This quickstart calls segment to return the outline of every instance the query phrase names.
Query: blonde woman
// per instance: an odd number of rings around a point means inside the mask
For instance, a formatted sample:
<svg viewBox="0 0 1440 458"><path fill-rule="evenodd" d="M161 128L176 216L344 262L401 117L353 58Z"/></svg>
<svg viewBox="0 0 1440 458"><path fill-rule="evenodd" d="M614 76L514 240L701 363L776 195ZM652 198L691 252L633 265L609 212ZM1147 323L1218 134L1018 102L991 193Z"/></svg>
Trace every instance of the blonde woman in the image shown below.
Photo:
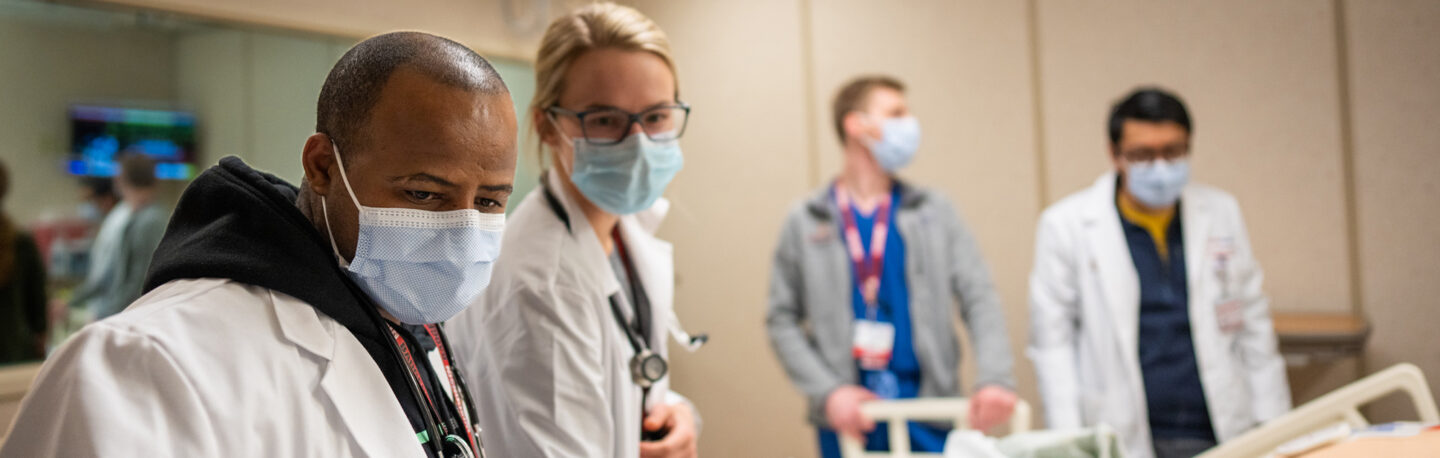
<svg viewBox="0 0 1440 458"><path fill-rule="evenodd" d="M487 451L493 456L558 457L683 457L696 455L698 414L687 400L669 391L665 338L673 334L687 345L692 340L680 330L673 314L673 263L670 244L653 236L654 223L669 205L660 196L684 163L678 142L685 129L690 107L679 100L676 73L665 34L651 20L632 8L605 3L588 5L554 21L545 33L536 62L537 92L529 111L549 163L539 186L513 211L492 283L476 305L449 324L482 406Z"/></svg>

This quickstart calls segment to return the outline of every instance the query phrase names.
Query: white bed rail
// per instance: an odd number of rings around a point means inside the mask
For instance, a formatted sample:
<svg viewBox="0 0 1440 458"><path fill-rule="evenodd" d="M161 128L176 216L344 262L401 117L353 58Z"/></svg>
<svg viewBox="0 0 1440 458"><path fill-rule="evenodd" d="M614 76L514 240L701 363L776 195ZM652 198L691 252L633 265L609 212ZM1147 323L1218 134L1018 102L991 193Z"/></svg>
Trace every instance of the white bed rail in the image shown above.
<svg viewBox="0 0 1440 458"><path fill-rule="evenodd" d="M864 404L861 408L862 413L876 422L887 422L891 450L887 452L865 452L862 442L841 435L840 442L844 458L900 458L941 457L939 453L919 453L910 451L910 439L906 425L908 421L928 421L953 422L955 429L969 429L968 413L969 409L968 400L963 398L925 398L916 399L877 401ZM1031 407L1023 400L1017 400L1009 425L1009 433L1028 432L1031 422Z"/></svg>
<svg viewBox="0 0 1440 458"><path fill-rule="evenodd" d="M1405 392L1413 402L1421 423L1440 423L1440 413L1423 374L1415 365L1404 363L1394 366L1345 386L1303 405L1205 453L1200 458L1260 457L1266 455L1280 445L1325 427L1344 422L1356 428L1368 427L1369 423L1360 412L1360 407L1396 392Z"/></svg>

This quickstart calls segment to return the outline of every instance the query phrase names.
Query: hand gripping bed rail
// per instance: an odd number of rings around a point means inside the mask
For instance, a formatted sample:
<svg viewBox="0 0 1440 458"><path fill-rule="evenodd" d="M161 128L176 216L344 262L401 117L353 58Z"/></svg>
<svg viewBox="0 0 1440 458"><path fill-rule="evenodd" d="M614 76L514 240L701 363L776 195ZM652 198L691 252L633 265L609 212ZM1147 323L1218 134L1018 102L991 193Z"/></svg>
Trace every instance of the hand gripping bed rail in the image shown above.
<svg viewBox="0 0 1440 458"><path fill-rule="evenodd" d="M926 398L922 399L895 400L870 402L861 406L862 413L877 423L884 422L888 423L891 452L866 452L861 441L841 435L842 454L844 458L902 458L941 457L939 453L922 453L910 451L910 439L906 425L908 421L928 421L953 422L955 429L969 429L968 415L969 407L968 400L963 398ZM1031 428L1031 407L1023 400L1017 400L1009 425L1009 433L1026 432Z"/></svg>

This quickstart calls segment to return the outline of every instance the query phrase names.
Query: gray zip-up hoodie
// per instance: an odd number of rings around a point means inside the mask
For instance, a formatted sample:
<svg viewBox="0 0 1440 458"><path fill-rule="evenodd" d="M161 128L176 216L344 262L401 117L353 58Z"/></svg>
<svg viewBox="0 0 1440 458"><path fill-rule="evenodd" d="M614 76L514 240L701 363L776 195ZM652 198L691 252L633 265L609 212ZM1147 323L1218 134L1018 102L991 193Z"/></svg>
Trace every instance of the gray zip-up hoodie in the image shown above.
<svg viewBox="0 0 1440 458"><path fill-rule="evenodd" d="M976 243L948 200L939 193L898 182L900 197L894 224L904 240L914 349L922 370L921 397L946 397L960 395L959 370L960 353L951 310L958 300L957 310L968 331L978 365L978 386L996 385L1014 390L1013 362L1003 311L986 265ZM825 427L824 404L829 393L843 385L857 383L858 370L851 354L853 317L851 264L839 232L839 213L827 185L794 207L787 216L774 257L768 300L767 327L773 348L793 383L808 397L810 422Z"/></svg>

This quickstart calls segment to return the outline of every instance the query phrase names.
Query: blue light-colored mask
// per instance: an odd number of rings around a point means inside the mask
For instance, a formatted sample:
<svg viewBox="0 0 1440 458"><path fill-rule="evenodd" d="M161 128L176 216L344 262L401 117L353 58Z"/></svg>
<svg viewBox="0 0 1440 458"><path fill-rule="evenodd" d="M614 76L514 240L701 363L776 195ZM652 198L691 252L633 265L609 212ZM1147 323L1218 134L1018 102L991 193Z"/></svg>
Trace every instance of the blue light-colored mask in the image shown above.
<svg viewBox="0 0 1440 458"><path fill-rule="evenodd" d="M1182 158L1168 161L1161 159L1129 164L1126 169L1125 185L1130 194L1146 206L1154 208L1164 208L1175 204L1179 199L1184 187L1188 184L1190 173L1188 160Z"/></svg>
<svg viewBox="0 0 1440 458"><path fill-rule="evenodd" d="M912 116L885 119L882 123L882 137L878 140L869 141L868 147L881 167L888 172L894 172L909 164L914 157L920 145L921 137L921 131L918 119Z"/></svg>
<svg viewBox="0 0 1440 458"><path fill-rule="evenodd" d="M684 158L677 140L654 141L641 131L630 135L620 142L613 145L594 145L583 139L573 139L574 166L570 176L577 189L590 201L607 212L618 215L628 215L647 209L659 199L676 174L683 168Z"/></svg>
<svg viewBox="0 0 1440 458"><path fill-rule="evenodd" d="M387 312L400 322L417 325L439 323L449 319L465 309L490 283L493 263L499 257L505 219L505 214L490 214L471 209L436 212L416 209L367 207L360 204L340 162L341 178L359 213L357 245L353 259L347 263L339 252L329 228L328 206L322 198L322 207L332 248L349 275ZM337 147L335 160L341 161Z"/></svg>

